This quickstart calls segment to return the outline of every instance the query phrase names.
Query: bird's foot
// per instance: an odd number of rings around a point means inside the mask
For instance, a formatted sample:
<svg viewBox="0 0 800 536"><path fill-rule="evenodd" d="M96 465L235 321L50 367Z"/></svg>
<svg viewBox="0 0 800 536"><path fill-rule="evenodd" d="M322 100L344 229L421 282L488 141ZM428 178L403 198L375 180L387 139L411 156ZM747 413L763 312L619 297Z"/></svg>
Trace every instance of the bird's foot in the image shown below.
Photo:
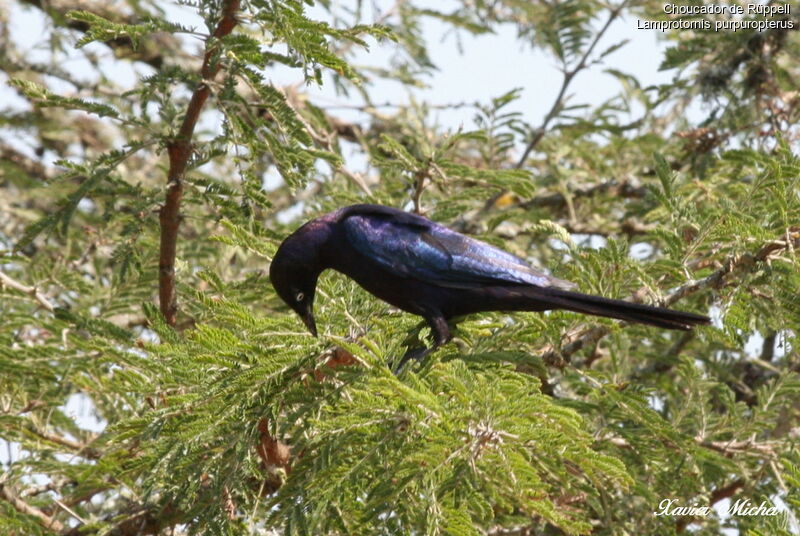
<svg viewBox="0 0 800 536"><path fill-rule="evenodd" d="M410 348L400 360L398 364L394 367L393 371L395 375L400 373L408 361L412 360L420 362L437 348L435 346L429 348L425 347L412 349Z"/></svg>

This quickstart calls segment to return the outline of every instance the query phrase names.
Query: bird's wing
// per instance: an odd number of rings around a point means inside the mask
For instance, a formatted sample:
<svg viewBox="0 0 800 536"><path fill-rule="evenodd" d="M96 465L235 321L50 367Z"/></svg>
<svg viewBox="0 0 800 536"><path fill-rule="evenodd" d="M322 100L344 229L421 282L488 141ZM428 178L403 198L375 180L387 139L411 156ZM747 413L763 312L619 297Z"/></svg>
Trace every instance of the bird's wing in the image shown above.
<svg viewBox="0 0 800 536"><path fill-rule="evenodd" d="M503 284L527 284L542 287L572 288L572 283L554 278L533 268L522 259L490 245L463 235L416 215L405 213L399 218L394 212L377 211L349 214L342 222L350 242L360 253L375 261L385 269L399 276L417 279L443 286L461 288Z"/></svg>

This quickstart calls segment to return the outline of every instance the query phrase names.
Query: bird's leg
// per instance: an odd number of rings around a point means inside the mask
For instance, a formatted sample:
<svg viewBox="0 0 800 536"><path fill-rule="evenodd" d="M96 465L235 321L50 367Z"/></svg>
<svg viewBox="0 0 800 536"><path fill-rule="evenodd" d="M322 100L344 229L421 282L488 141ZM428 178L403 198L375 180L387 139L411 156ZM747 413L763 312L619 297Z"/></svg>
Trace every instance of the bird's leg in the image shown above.
<svg viewBox="0 0 800 536"><path fill-rule="evenodd" d="M405 364L410 360L421 361L440 346L446 344L452 337L447 320L440 313L424 317L432 329L434 344L430 347L417 348L408 350L394 369L395 374L399 373Z"/></svg>
<svg viewBox="0 0 800 536"><path fill-rule="evenodd" d="M418 362L422 360L437 348L437 346L433 346L431 347L424 347L412 349L410 348L403 356L395 367L393 372L396 374L400 372L408 361L413 360Z"/></svg>
<svg viewBox="0 0 800 536"><path fill-rule="evenodd" d="M453 338L447 321L441 313L437 314L429 317L426 316L426 319L432 329L434 341L434 348L445 344Z"/></svg>
<svg viewBox="0 0 800 536"><path fill-rule="evenodd" d="M416 326L409 331L406 337L403 342L405 346L409 347L421 340L420 335L422 329L428 325L425 320L421 320Z"/></svg>

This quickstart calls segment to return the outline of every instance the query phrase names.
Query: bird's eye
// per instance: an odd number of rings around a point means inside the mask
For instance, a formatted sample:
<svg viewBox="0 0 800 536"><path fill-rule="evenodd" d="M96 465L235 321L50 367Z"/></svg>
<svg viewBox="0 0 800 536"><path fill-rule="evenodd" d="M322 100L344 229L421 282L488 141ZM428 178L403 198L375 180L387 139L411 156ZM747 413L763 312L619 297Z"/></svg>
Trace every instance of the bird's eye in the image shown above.
<svg viewBox="0 0 800 536"><path fill-rule="evenodd" d="M302 302L304 298L304 293L302 292L298 292L295 297L297 302Z"/></svg>

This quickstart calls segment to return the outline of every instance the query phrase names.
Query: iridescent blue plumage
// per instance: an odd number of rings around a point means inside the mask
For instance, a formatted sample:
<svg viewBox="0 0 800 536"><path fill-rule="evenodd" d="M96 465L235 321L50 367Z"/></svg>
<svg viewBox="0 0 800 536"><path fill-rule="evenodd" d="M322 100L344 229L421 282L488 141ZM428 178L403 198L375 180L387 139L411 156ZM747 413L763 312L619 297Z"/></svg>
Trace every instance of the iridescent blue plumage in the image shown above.
<svg viewBox="0 0 800 536"><path fill-rule="evenodd" d="M522 259L490 245L471 238L419 217L417 221L410 218L400 221L385 213L351 215L343 221L347 236L358 251L372 259L388 270L399 275L453 288L469 288L494 284L522 284L543 287L572 288L575 284L549 276L533 268Z"/></svg>
<svg viewBox="0 0 800 536"><path fill-rule="evenodd" d="M435 346L446 343L452 337L448 321L459 316L482 311L540 311L560 309L642 323L669 329L689 329L696 324L707 324L710 320L702 315L584 294L569 290L574 284L550 276L533 268L522 259L488 244L458 233L420 216L384 206L363 204L345 207L308 222L284 240L273 259L269 276L280 297L298 313L312 333L316 334L313 307L317 278L324 269L333 269L347 275L372 294L401 309L424 317L432 329ZM422 356L429 351L410 350L405 358Z"/></svg>

